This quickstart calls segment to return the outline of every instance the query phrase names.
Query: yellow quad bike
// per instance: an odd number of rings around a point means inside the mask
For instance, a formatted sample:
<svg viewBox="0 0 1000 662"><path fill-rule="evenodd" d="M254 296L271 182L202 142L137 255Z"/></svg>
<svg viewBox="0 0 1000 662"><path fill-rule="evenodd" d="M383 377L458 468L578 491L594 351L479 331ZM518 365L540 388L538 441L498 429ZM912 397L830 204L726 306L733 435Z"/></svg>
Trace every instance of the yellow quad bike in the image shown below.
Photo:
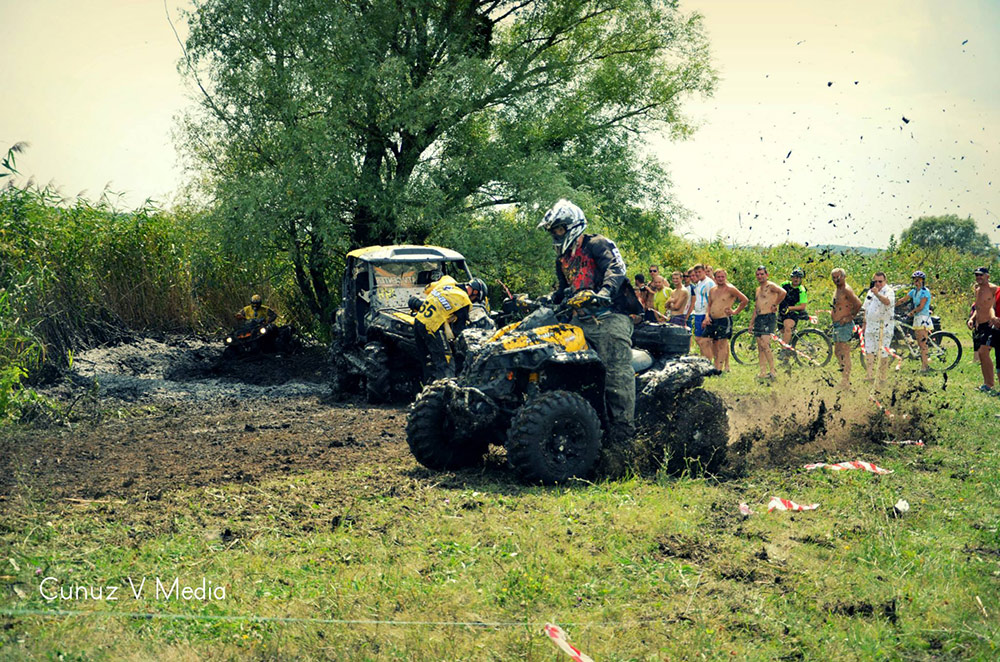
<svg viewBox="0 0 1000 662"><path fill-rule="evenodd" d="M458 281L468 281L472 276L464 257L456 251L434 246L398 245L394 246L370 246L347 253L342 285L342 303L334 318L330 360L333 370L333 386L336 394L362 391L370 403L388 402L396 396L411 397L419 392L422 368L414 338L413 323L409 303L410 298L423 296L426 287L441 277L449 276ZM477 303L470 312L468 328L496 329L486 305Z"/></svg>
<svg viewBox="0 0 1000 662"><path fill-rule="evenodd" d="M540 306L534 313L495 332L463 335L464 368L457 379L440 380L425 387L408 412L407 441L416 460L432 470L452 470L480 464L491 444L505 445L508 463L525 482L551 484L592 477L597 467L607 426L604 396L606 369L597 354L589 348L580 327L572 324L571 310ZM681 355L680 349L658 353L657 348L678 347L678 342L650 343L651 350L633 348L633 365L637 373L637 422L644 456L635 458L634 468L643 473L681 470L695 462L710 473L724 462L728 433L726 406L718 396L700 388L705 376L719 374L706 359ZM668 336L690 332L676 327L662 330Z"/></svg>

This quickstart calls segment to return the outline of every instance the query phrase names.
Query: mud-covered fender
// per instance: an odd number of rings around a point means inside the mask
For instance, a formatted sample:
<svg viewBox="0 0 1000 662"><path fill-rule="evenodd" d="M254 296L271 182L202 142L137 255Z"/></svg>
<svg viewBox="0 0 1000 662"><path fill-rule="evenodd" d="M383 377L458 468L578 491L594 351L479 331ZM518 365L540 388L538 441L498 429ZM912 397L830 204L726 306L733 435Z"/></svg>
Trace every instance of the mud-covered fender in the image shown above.
<svg viewBox="0 0 1000 662"><path fill-rule="evenodd" d="M499 410L493 400L477 388L460 386L452 380L446 380L444 387L444 394L447 411L449 416L455 424L456 428L466 432L480 430L491 426L497 418Z"/></svg>
<svg viewBox="0 0 1000 662"><path fill-rule="evenodd" d="M687 356L667 361L660 365L637 376L637 414L654 407L666 407L673 406L678 395L687 390L700 387L705 377L721 374L708 359L702 357Z"/></svg>

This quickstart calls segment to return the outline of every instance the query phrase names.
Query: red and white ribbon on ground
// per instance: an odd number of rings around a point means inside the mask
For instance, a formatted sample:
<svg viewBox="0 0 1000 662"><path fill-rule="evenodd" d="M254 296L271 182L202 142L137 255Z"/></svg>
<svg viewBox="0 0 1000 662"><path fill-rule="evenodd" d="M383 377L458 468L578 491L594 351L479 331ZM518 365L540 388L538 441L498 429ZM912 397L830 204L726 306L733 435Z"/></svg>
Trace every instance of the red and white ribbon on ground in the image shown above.
<svg viewBox="0 0 1000 662"><path fill-rule="evenodd" d="M818 318L817 317L813 315L809 315L808 318L810 323L815 324L819 323L818 322ZM819 312L823 312L821 311L816 311Z"/></svg>
<svg viewBox="0 0 1000 662"><path fill-rule="evenodd" d="M885 406L872 394L870 394L869 398L879 409L885 413L888 418L893 419L895 418L895 415ZM907 414L903 414L902 418L907 418Z"/></svg>
<svg viewBox="0 0 1000 662"><path fill-rule="evenodd" d="M834 464L820 463L807 464L803 467L809 471L821 468L826 468L834 471L853 470L861 470L881 475L891 474L893 471L882 468L871 463L860 461L845 461Z"/></svg>
<svg viewBox="0 0 1000 662"><path fill-rule="evenodd" d="M741 502L738 507L741 514L745 516L749 516L754 514L754 512L745 502Z"/></svg>
<svg viewBox="0 0 1000 662"><path fill-rule="evenodd" d="M852 332L857 334L859 338L860 344L860 349L863 355L867 353L864 340L864 335L861 331L861 327L855 323Z"/></svg>
<svg viewBox="0 0 1000 662"><path fill-rule="evenodd" d="M775 341L782 347L793 352L802 357L811 363L817 366L823 366L807 354L798 350L790 345L783 342L783 341L777 334L771 334L771 338Z"/></svg>
<svg viewBox="0 0 1000 662"><path fill-rule="evenodd" d="M593 662L592 658L584 654L567 641L566 633L558 626L553 624L546 624L544 629L546 634L558 648L565 652L576 662Z"/></svg>
<svg viewBox="0 0 1000 662"><path fill-rule="evenodd" d="M921 440L902 440L900 441L884 441L885 444L890 445L899 445L901 446L910 445L922 447L925 446L924 442Z"/></svg>
<svg viewBox="0 0 1000 662"><path fill-rule="evenodd" d="M900 371L902 365L903 357L898 354L889 347L887 346L882 348L890 355L896 358L897 362L895 367L895 371Z"/></svg>
<svg viewBox="0 0 1000 662"><path fill-rule="evenodd" d="M772 512L773 510L788 511L803 511L814 510L820 507L818 503L807 505L801 505L789 500L774 496L768 504L768 512Z"/></svg>

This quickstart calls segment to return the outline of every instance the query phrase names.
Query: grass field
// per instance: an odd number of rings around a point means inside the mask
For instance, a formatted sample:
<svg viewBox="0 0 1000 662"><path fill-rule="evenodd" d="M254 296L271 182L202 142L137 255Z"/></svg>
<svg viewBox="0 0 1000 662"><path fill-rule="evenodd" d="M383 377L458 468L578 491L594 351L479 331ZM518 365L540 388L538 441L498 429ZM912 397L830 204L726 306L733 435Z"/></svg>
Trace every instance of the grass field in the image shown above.
<svg viewBox="0 0 1000 662"><path fill-rule="evenodd" d="M568 660L542 633L547 621L564 627L572 643L595 660L868 660L997 659L1000 642L1000 449L1000 400L972 392L981 377L968 358L950 376L918 378L907 365L882 396L899 421L878 414L866 391L838 397L820 372L796 372L765 388L754 383L755 366L734 366L734 373L708 381L731 404L734 433L744 441L761 428L739 476L723 480L687 477L574 484L556 488L526 487L513 482L496 456L482 470L441 474L421 469L398 438L338 467L263 475L252 482L228 481L197 487L166 483L162 494L109 494L93 499L65 499L32 486L29 467L18 467L14 488L0 502L0 659L105 660L119 659ZM868 460L895 473L804 471L804 461ZM904 413L919 419L926 447L880 445L905 429ZM75 587L119 587L113 598L44 599ZM766 512L772 495L821 505L815 512ZM805 431L819 401L827 408L831 431L810 442ZM181 586L203 587L210 595L178 598ZM899 519L891 515L899 498L912 507ZM170 425L162 428L163 444L174 443ZM137 600L128 581L146 582ZM743 501L757 512L746 518L737 509Z"/></svg>

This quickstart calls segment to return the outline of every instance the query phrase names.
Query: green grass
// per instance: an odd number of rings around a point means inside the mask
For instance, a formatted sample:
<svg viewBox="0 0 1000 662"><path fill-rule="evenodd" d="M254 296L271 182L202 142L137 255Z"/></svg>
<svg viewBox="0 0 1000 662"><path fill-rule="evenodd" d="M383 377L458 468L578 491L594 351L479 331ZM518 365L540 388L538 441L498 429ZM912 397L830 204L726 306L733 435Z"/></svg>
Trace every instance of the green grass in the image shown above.
<svg viewBox="0 0 1000 662"><path fill-rule="evenodd" d="M919 406L935 413L936 435L925 448L899 447L826 458L872 460L896 473L881 477L859 472L806 472L798 468L753 468L739 480L641 479L553 488L529 488L512 483L500 469L458 474L425 474L407 456L334 473L316 472L252 484L168 491L161 500L69 505L22 491L6 502L0 535L3 610L73 610L87 615L3 617L0 658L67 659L299 659L566 660L541 634L544 622L560 623L578 647L596 660L725 659L996 659L1000 636L1000 535L997 517L1000 422L997 400L969 392L979 381L978 368L965 361L942 392L940 378L925 380ZM200 584L202 577L226 589L225 601L133 600L125 576ZM124 584L119 602L44 601L37 589L44 576L89 585ZM735 372L710 384L731 402L749 403L761 390L749 378L752 368L734 366ZM822 504L816 513L765 513L771 495ZM789 379L775 387L784 399L794 397L803 382ZM886 515L900 497L913 507L901 520ZM108 616L127 612L185 616L184 620ZM759 513L744 520L735 507L744 500Z"/></svg>

